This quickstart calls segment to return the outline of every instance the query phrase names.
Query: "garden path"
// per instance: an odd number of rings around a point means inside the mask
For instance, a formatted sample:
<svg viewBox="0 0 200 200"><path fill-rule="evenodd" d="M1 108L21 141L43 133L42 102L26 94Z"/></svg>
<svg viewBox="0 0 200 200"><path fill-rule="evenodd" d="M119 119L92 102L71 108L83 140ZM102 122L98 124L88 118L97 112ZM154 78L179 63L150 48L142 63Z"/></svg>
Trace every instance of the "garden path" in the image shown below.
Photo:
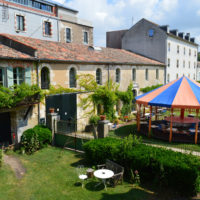
<svg viewBox="0 0 200 200"><path fill-rule="evenodd" d="M18 158L14 156L4 154L3 157L3 161L4 159L5 164L9 165L13 171L14 171L17 178L18 179L20 179L25 175L26 171L26 170L19 159L20 158Z"/></svg>
<svg viewBox="0 0 200 200"><path fill-rule="evenodd" d="M163 146L155 144L150 144L144 143L147 145L155 147L162 148L170 150L177 152L179 152L187 154L191 154L195 156L200 156L200 152L199 152L188 150L178 148L170 147Z"/></svg>

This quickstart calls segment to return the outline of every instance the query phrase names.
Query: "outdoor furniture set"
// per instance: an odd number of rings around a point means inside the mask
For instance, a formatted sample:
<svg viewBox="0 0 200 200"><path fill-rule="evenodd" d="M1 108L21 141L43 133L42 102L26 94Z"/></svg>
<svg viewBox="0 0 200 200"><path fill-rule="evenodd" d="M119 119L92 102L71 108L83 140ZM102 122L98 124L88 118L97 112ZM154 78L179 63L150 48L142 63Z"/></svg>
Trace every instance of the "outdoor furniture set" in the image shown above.
<svg viewBox="0 0 200 200"><path fill-rule="evenodd" d="M78 176L82 183L82 188L84 187L84 183L88 178L92 178L95 177L101 180L95 187L96 187L101 184L103 184L105 189L107 190L106 182L109 180L109 182L114 188L120 181L121 185L123 181L124 168L118 164L114 162L107 159L105 164L99 165L97 165L97 169L98 168L95 172L94 170L90 168L87 170L87 174L86 174L82 165L77 167Z"/></svg>

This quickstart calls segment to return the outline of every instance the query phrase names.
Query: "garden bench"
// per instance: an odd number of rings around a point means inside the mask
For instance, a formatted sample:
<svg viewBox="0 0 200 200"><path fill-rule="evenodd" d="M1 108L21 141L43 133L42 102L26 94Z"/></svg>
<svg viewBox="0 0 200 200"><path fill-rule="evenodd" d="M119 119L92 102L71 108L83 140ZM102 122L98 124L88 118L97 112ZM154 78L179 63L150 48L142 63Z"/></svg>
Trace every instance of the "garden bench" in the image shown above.
<svg viewBox="0 0 200 200"><path fill-rule="evenodd" d="M103 168L111 170L114 172L114 176L111 178L113 186L116 186L120 181L121 185L123 181L124 167L123 167L116 163L107 159L106 158L106 163L101 165L97 165L98 169L102 169Z"/></svg>

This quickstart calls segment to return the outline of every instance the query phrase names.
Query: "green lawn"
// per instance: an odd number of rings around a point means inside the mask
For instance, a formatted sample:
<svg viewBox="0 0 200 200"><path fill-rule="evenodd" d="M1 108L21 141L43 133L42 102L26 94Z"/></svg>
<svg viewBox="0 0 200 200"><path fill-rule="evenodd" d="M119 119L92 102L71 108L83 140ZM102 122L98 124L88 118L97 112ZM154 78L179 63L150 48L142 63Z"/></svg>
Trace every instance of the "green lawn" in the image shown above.
<svg viewBox="0 0 200 200"><path fill-rule="evenodd" d="M108 187L108 191L104 190L102 186L96 188L94 187L99 181L94 179L88 181L85 185L85 189L82 189L76 174L76 166L81 163L83 163L82 155L78 154L65 150L64 151L58 148L48 147L30 156L26 155L21 155L14 153L12 153L20 159L24 165L27 170L27 172L24 177L20 180L16 179L15 175L8 166L4 164L0 170L0 200L63 200L124 200L144 200L163 199L161 198L155 198L155 194L150 191L144 189L125 182L121 185L118 185L116 188Z"/></svg>
<svg viewBox="0 0 200 200"><path fill-rule="evenodd" d="M109 134L110 137L114 137L121 138L125 137L132 133L132 134L136 134L138 136L142 137L142 141L145 143L152 144L154 144L166 147L171 147L178 148L191 151L195 151L200 152L200 145L191 144L181 143L171 143L157 139L151 138L149 138L141 134L137 134L136 128L136 124L134 124L125 126L119 128L114 131L110 131Z"/></svg>

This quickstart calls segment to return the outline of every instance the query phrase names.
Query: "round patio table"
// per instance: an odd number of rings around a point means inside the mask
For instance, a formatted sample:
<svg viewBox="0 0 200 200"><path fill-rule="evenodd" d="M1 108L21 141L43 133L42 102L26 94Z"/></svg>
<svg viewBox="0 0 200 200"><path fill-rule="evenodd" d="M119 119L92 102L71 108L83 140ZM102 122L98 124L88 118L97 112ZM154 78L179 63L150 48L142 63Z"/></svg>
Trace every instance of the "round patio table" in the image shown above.
<svg viewBox="0 0 200 200"><path fill-rule="evenodd" d="M106 183L106 179L112 178L114 176L114 172L112 170L104 169L98 169L100 170L96 170L94 173L94 176L99 179L101 179L103 184L104 184L104 187L107 191ZM101 184L100 182L99 184L95 185L97 186Z"/></svg>

